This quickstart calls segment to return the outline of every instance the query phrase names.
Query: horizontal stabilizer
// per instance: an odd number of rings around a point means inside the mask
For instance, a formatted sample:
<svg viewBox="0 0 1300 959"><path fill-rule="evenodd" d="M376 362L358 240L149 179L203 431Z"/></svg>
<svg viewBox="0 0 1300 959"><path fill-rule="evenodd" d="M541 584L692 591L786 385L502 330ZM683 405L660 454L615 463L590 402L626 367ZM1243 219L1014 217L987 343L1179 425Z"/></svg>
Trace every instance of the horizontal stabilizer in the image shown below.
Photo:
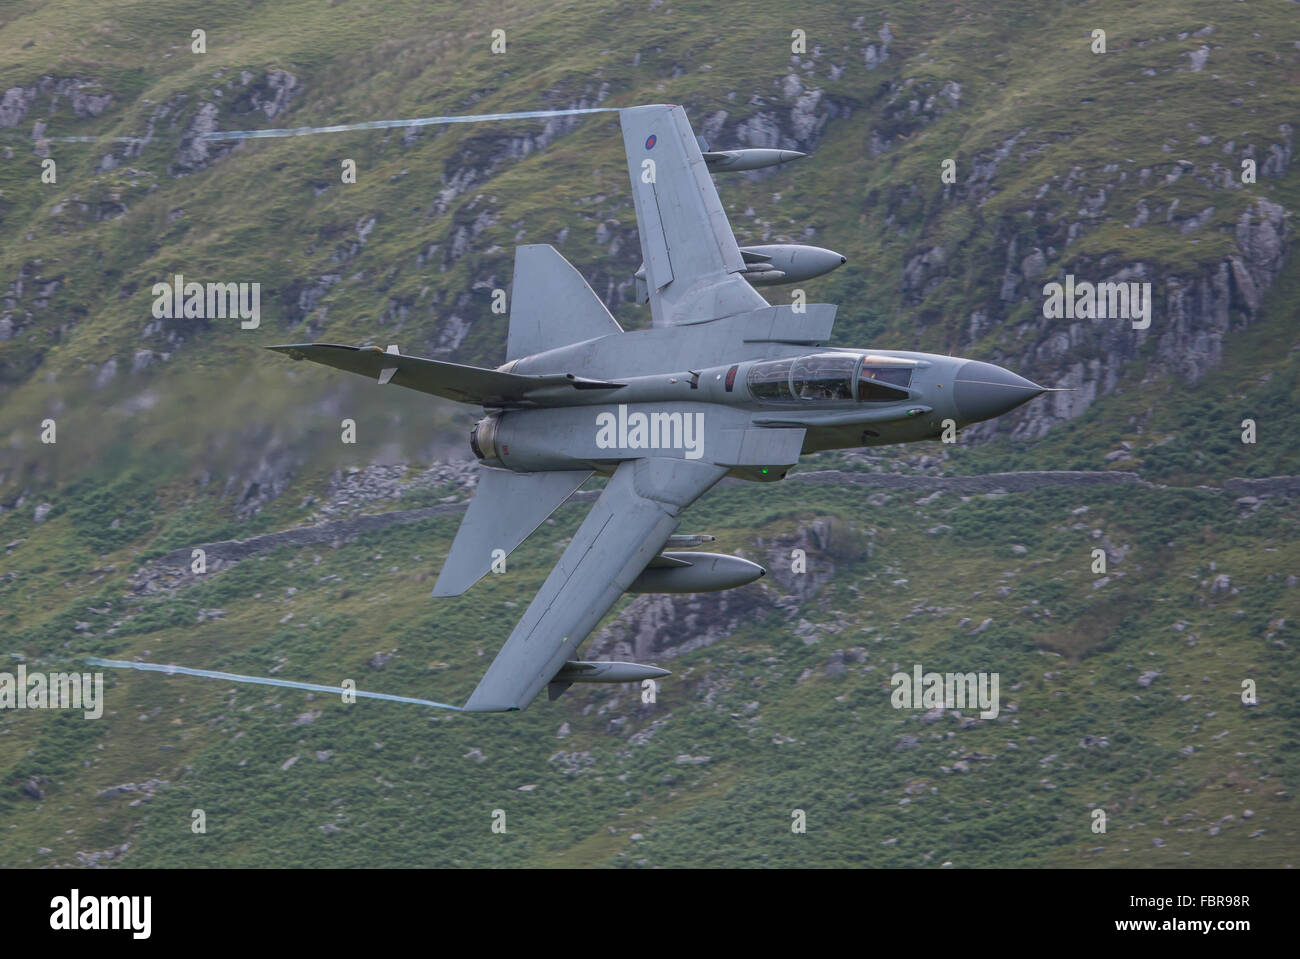
<svg viewBox="0 0 1300 959"><path fill-rule="evenodd" d="M590 476L592 471L562 471L538 473L519 473L481 467L478 487L454 540L433 591L435 597L460 595L488 573L495 561L502 560L519 545Z"/></svg>

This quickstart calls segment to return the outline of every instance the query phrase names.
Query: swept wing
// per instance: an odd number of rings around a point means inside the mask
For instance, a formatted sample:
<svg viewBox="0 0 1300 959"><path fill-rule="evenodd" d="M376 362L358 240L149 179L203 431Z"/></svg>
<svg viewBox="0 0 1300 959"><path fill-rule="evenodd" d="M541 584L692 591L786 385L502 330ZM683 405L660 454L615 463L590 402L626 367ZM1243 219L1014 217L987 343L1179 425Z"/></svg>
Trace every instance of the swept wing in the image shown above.
<svg viewBox="0 0 1300 959"><path fill-rule="evenodd" d="M622 463L465 705L468 711L505 711L525 708L564 667L593 628L666 543L678 524L678 514L722 478L727 469L707 462L664 458L645 458Z"/></svg>

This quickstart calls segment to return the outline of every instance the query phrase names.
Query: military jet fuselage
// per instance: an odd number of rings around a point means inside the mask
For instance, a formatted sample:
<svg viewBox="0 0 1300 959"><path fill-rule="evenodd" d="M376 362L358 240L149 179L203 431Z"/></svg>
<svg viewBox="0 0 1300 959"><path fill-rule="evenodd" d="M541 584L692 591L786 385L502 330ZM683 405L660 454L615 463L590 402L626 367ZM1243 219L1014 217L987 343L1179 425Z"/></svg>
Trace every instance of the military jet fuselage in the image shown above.
<svg viewBox="0 0 1300 959"><path fill-rule="evenodd" d="M709 443L726 444L732 431L787 427L806 431L799 452L893 444L941 437L946 426L954 430L1003 414L1045 391L1041 387L999 366L975 360L915 352L852 350L819 350L791 356L619 376L581 360L599 350L598 344L587 343L513 361L498 369L514 373L580 367L598 382L584 389L567 389L537 400L546 406L492 413L475 424L470 448L484 465L524 472L581 468L609 474L624 460L652 455L726 461L727 449L708 449ZM790 463L733 464L730 475L766 481L782 479ZM657 331L618 334L620 352L640 335L653 339ZM655 355L655 343L647 343L647 355Z"/></svg>
<svg viewBox="0 0 1300 959"><path fill-rule="evenodd" d="M491 571L595 472L611 478L463 709L483 712L522 709L546 687L554 698L575 682L652 682L666 671L641 664L583 662L573 658L588 634L624 592L694 592L730 588L762 576L763 567L739 556L665 550L696 545L705 537L674 534L682 511L726 476L762 481L781 480L804 452L928 440L1008 411L1046 390L1010 371L989 363L926 353L829 347L836 307L826 304L771 305L753 287L822 275L846 261L833 251L784 245L739 248L711 179L711 170L754 169L798 158L791 150L702 152L680 106L656 105L623 109L621 121L642 253L635 299L650 306L652 328L626 333L574 267L549 244L517 247L504 366L488 369L400 354L397 347L294 344L271 349L404 387L480 406L485 414L472 429L470 446L482 464L479 485L434 586L434 596L458 596Z"/></svg>

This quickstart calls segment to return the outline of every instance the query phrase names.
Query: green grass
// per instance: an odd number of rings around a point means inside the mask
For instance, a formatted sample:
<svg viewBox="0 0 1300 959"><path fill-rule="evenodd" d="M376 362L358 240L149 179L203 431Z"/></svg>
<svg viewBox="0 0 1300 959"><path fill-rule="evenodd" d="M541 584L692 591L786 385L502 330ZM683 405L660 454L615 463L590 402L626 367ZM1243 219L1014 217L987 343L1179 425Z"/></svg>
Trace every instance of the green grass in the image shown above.
<svg viewBox="0 0 1300 959"><path fill-rule="evenodd" d="M900 494L872 510L858 491L790 486L722 488L691 511L687 523L755 556L754 538L786 534L820 516L841 517L873 545L839 572L799 616L821 626L821 641L806 646L774 608L750 618L726 641L675 660L655 706L631 705L627 690L571 690L561 701L507 716L457 716L368 701L350 707L314 694L111 671L108 718L101 724L31 713L6 716L0 755L8 783L43 774L48 796L38 804L12 793L5 801L15 827L3 837L6 863L71 861L71 853L131 843L124 865L431 864L876 865L1281 865L1293 862L1296 822L1288 795L1296 778L1286 691L1295 676L1294 652L1262 639L1278 618L1297 616L1297 595L1274 571L1296 565L1295 515L1277 505L1243 516L1223 494L1142 490L1079 493L1060 489L995 498L944 496L921 508ZM350 677L361 687L458 702L469 690L582 513L568 506L513 556L506 577L490 577L463 598L430 602L427 590L456 525L451 517L367 535L338 549L285 550L251 559L172 594L130 597L61 649L39 629L16 637L29 662L71 664L83 653L124 655L333 684ZM1001 676L1003 717L962 731L947 717L932 728L890 708L888 675L915 662L939 671L997 671ZM1092 589L1092 528L1130 550L1105 587ZM153 778L169 782L150 803L95 799L107 786ZM864 647L866 660L838 679L822 675L830 650ZM1086 635L1100 617L1107 627L1099 642L1058 655L1059 637ZM1243 591L1237 596L1210 595L1208 556ZM1106 837L1090 833L1090 803L1104 806L1112 824ZM1259 681L1261 706L1240 706L1240 678ZM792 809L808 811L809 835L789 834ZM208 835L189 833L191 810L206 811ZM491 833L491 813L506 809L508 834ZM1238 818L1211 840L1207 830L1229 812ZM1148 668L1162 673L1146 690L1135 681ZM1080 747L1083 736L1107 737L1107 747ZM393 657L379 670L366 664L377 651ZM217 608L225 615L199 623L198 610ZM935 524L951 526L936 550ZM965 755L969 772L949 771ZM969 634L987 616L995 626Z"/></svg>
<svg viewBox="0 0 1300 959"><path fill-rule="evenodd" d="M400 130L244 143L202 170L175 177L176 149L202 102L217 104L222 129L602 104L683 103L696 124L725 109L728 129L766 113L788 132L792 72L834 108L811 158L760 177L719 177L719 190L741 242L806 241L840 250L850 264L805 286L810 300L839 303L835 343L994 357L1045 381L1061 372L1032 358L1049 334L1033 289L1060 271L1099 278L1123 263L1145 263L1156 285L1205 274L1233 252L1238 217L1260 197L1297 209L1296 170L1232 191L1201 182L1215 163L1235 174L1246 143L1260 160L1300 112L1292 5L1099 1L1028 9L1022 4L827 4L727 18L694 3L319 4L290 0L222 8L190 2L14 4L0 14L0 89L79 77L113 98L101 116L79 118L42 95L19 126L0 132L0 309L16 329L0 346L0 505L0 613L11 663L62 670L91 655L148 659L463 702L580 520L582 507L565 507L511 557L509 571L452 600L428 596L458 519L446 516L338 544L262 554L175 591L135 592L134 571L167 551L310 523L335 471L379 461L420 463L462 452L474 411L286 361L259 348L295 341L378 342L430 355L455 316L469 326L452 359L494 366L502 360L506 318L490 313L491 289L509 284L516 243L554 242L603 295L628 281L640 258L616 120L594 116L525 157L509 157L509 137L539 136L542 122ZM681 528L717 534L717 548L757 557L819 518L835 521L835 577L789 618L769 592L727 639L677 658L653 706L624 689L580 689L509 716L469 716L178 677L111 671L105 720L24 711L0 714L0 864L78 865L77 853L121 849L119 865L1076 866L1275 866L1296 864L1296 712L1297 528L1290 501L1270 498L1254 513L1216 489L1227 477L1300 474L1294 253L1254 318L1235 311L1219 365L1193 385L1159 365L1160 310L1144 346L1110 351L1087 339L1062 362L1121 362L1115 391L1041 440L878 451L903 458L944 455L946 472L1124 468L1165 486L941 497L783 483L720 488L691 508ZM950 716L929 725L889 707L889 675L917 663L934 670L999 672L1003 715L965 730ZM262 283L262 327L172 321L150 330L151 285L173 275ZM289 70L303 86L282 115L242 112L238 74ZM157 113L153 138L136 157L106 145L53 144L59 182L45 185L28 135L140 136ZM1014 240L1013 270L1037 246L1049 265L1006 304L998 296ZM904 266L936 245L948 254L932 285L905 291ZM285 491L249 516L238 511L245 487L283 478ZM790 30L799 26L817 50L812 77L790 60ZM1101 542L1128 550L1099 587L1090 552ZM945 113L909 109L953 81L961 104ZM868 72L862 53L888 22L890 60ZM367 510L431 505L450 491L431 488ZM468 168L482 176L443 208L437 195ZM99 797L111 785L157 781L153 796ZM800 468L863 467L846 454L820 454ZM304 317L299 296L324 276L337 277ZM645 311L619 300L614 312L627 329L646 324ZM832 652L859 650L842 676L827 675ZM1211 205L1215 214L1188 235L1176 223ZM1016 136L989 181L972 177ZM1238 442L1243 417L1258 420L1258 444ZM508 54L490 54L489 31L507 29ZM1241 705L1242 680L1259 682L1259 706ZM1108 53L1087 51L1092 28L1107 29ZM188 52L193 28L207 29L208 54ZM1203 72L1185 70L1202 43L1213 48ZM1103 188L1108 199L1096 218L1078 210ZM358 443L339 443L341 419L357 421ZM790 833L792 809L807 811L808 834ZM338 182L345 158L357 161L359 183ZM941 184L940 161L952 157L959 183ZM56 420L58 443L39 442L43 419ZM130 372L140 349L159 353L145 371ZM448 255L457 229L469 231L462 257ZM1091 832L1093 808L1106 809L1108 832ZM190 831L193 810L206 812L207 835ZM612 220L620 249L595 237ZM1222 572L1239 592L1210 592ZM1152 218L1131 229L1139 200ZM1132 459L1104 460L1125 441ZM1166 183L1181 159L1196 169Z"/></svg>

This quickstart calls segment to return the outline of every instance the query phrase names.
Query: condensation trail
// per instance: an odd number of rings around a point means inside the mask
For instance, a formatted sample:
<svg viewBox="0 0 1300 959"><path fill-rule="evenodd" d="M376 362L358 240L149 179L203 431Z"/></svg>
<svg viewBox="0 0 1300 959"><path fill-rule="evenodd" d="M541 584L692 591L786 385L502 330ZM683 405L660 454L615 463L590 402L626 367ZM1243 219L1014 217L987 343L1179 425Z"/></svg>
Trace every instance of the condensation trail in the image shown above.
<svg viewBox="0 0 1300 959"><path fill-rule="evenodd" d="M143 138L133 137L100 137L78 136L40 136L33 138L35 142L87 143L109 142L137 144L148 142Z"/></svg>
<svg viewBox="0 0 1300 959"><path fill-rule="evenodd" d="M362 130L401 128L445 124L517 119L542 119L554 117L609 112L619 112L619 108L608 107L604 108L582 108L486 114L425 117L401 120L382 120L327 126L235 131L216 131L203 135L200 139L209 141L288 137Z"/></svg>
<svg viewBox="0 0 1300 959"><path fill-rule="evenodd" d="M349 690L339 687L245 675L171 665L105 659L92 657L85 660L90 665L158 672L170 675L176 674L229 681L273 686L339 695L347 693L360 697L434 707L458 711L462 711L461 707L418 698L358 690Z"/></svg>
<svg viewBox="0 0 1300 959"><path fill-rule="evenodd" d="M380 120L328 126L232 131L214 131L198 138L204 141L240 140L266 138L279 138L364 130L404 128L432 125L518 119L544 119L553 117L611 112L620 112L620 108L606 107L602 108L582 108L471 115L452 115L393 120ZM66 143L110 143L143 144L150 142L147 138L99 136L39 136L31 139L35 142Z"/></svg>

